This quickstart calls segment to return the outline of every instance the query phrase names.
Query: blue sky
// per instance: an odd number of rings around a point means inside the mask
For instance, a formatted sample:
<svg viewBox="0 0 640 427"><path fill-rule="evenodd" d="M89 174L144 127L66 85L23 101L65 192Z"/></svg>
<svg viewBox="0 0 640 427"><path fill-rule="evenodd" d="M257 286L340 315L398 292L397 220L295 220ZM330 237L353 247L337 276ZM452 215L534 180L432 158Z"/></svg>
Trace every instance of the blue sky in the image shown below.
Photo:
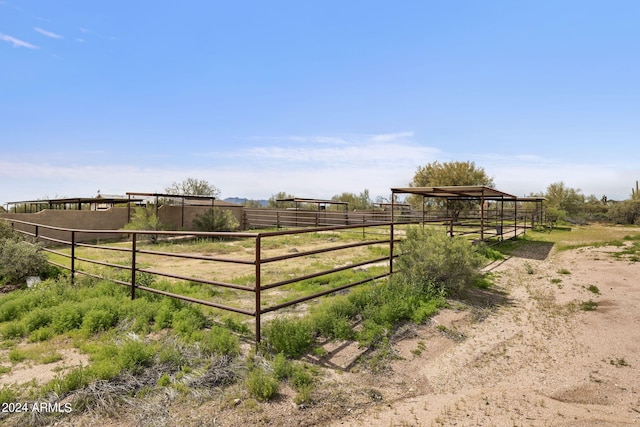
<svg viewBox="0 0 640 427"><path fill-rule="evenodd" d="M183 1L38 1L0 0L0 202L55 197L85 197L131 191L160 192L173 183L191 177L206 180L220 188L223 197L267 198L281 190L299 197L328 198L338 193L369 190L372 196L388 197L391 187L408 185L418 167L434 161L473 161L491 176L499 190L519 195L545 191L548 184L560 181L589 195L626 199L640 176L640 54L640 1L427 1Z"/></svg>

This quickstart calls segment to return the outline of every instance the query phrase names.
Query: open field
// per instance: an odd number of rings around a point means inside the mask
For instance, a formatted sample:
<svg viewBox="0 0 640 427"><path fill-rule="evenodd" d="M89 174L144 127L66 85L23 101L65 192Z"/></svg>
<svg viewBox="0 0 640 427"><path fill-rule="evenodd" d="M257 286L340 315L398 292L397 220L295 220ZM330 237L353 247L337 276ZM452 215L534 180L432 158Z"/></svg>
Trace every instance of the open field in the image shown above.
<svg viewBox="0 0 640 427"><path fill-rule="evenodd" d="M510 425L557 426L607 425L612 426L635 425L640 421L640 283L640 263L635 261L639 228L591 227L548 233L529 233L528 239L502 245L511 255L486 267L495 283L490 289L476 289L461 300L450 300L450 306L425 324L400 326L387 349L370 352L351 342L326 343L327 353L320 357L307 354L304 359L313 367L318 384L310 402L300 406L293 403L295 392L285 384L276 400L264 403L249 397L240 384L197 395L161 393L130 400L105 419L103 414L91 412L56 420L57 425L107 425L116 426L145 425L276 425L387 426ZM68 343L69 353L62 351L66 343L56 343L61 359L50 363L16 363L11 371L0 376L1 382L39 366L42 371L22 377L46 375L69 357L83 357Z"/></svg>

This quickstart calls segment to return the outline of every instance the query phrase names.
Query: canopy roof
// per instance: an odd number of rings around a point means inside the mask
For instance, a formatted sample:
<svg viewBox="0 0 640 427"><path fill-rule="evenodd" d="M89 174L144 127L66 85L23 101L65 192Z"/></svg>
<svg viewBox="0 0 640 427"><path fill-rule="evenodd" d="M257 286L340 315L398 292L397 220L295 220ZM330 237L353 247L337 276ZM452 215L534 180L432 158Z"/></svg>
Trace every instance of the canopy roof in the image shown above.
<svg viewBox="0 0 640 427"><path fill-rule="evenodd" d="M497 200L518 200L517 196L512 195L486 186L434 186L432 187L410 187L392 188L392 193L404 193L420 195L427 197L437 197L453 199L474 199Z"/></svg>
<svg viewBox="0 0 640 427"><path fill-rule="evenodd" d="M348 205L348 202L339 201L308 198L303 198L293 197L291 198L284 198L275 200L278 202L287 202L304 203L327 204L335 204Z"/></svg>
<svg viewBox="0 0 640 427"><path fill-rule="evenodd" d="M6 203L10 205L21 204L48 205L74 204L81 203L83 204L88 203L101 203L105 204L116 203L126 203L130 201L142 201L142 199L131 199L120 196L99 196L95 197L84 197L66 198L48 199L32 200L8 202Z"/></svg>

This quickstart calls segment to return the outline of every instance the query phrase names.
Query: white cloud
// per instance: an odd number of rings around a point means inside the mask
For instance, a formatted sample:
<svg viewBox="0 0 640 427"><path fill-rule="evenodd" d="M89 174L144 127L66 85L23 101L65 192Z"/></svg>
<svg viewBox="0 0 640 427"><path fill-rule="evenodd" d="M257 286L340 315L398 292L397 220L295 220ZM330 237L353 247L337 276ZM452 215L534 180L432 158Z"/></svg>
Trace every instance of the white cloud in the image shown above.
<svg viewBox="0 0 640 427"><path fill-rule="evenodd" d="M631 186L640 174L640 166L634 169L624 168L612 163L608 164L600 162L592 163L568 162L553 158L546 158L539 156L522 154L509 156L505 155L489 155L475 156L476 164L483 167L488 174L493 177L497 188L508 193L520 196L524 196L533 193L544 193L549 185L553 183L562 182L568 187L580 189L585 196L593 194L599 197L606 194L609 199L623 200L629 197Z"/></svg>
<svg viewBox="0 0 640 427"><path fill-rule="evenodd" d="M22 47L30 49L38 49L38 46L36 46L27 42L18 39L11 36L0 33L0 39L9 43L15 48Z"/></svg>
<svg viewBox="0 0 640 427"><path fill-rule="evenodd" d="M47 37L51 38L60 39L64 38L64 37L60 35L43 29L38 27L34 27L33 29L37 32Z"/></svg>
<svg viewBox="0 0 640 427"><path fill-rule="evenodd" d="M272 144L261 146L257 146L233 153L233 157L239 156L246 159L251 159L264 164L276 166L276 162L289 167L294 167L302 163L304 167L320 168L325 167L333 167L337 165L366 166L383 169L392 165L403 165L426 159L430 162L439 151L437 148L420 145L408 139L414 132L400 132L402 133L367 135L354 135L343 137L309 136L290 136L279 138L267 138ZM300 142L304 145L296 144L292 145L291 142Z"/></svg>
<svg viewBox="0 0 640 427"><path fill-rule="evenodd" d="M98 189L107 194L123 194L128 191L161 192L174 181L181 181L189 177L204 179L221 189L223 198L233 196L263 199L282 191L301 197L327 198L343 192L358 193L367 188L373 198L379 196L388 197L390 188L407 185L412 179L417 167L435 161L473 161L492 176L498 189L519 196L545 191L549 184L562 181L569 187L581 189L584 195L607 196L611 199L623 200L629 197L631 187L640 176L640 167L622 168L615 164L567 162L555 158L523 153L509 155L485 153L462 158L451 158L436 147L424 146L411 139L408 133L400 133L395 138L372 135L355 137L299 137L305 141L312 139L342 142L319 144L300 144L287 137L273 141L262 147L242 148L213 154L204 161L202 155L186 158L181 165L173 159L164 165L162 160L144 166L105 164L105 157L83 152L85 166L67 164L64 157L48 154L28 162L7 158L0 159L0 202L33 199L47 195L65 197L82 197L95 195Z"/></svg>

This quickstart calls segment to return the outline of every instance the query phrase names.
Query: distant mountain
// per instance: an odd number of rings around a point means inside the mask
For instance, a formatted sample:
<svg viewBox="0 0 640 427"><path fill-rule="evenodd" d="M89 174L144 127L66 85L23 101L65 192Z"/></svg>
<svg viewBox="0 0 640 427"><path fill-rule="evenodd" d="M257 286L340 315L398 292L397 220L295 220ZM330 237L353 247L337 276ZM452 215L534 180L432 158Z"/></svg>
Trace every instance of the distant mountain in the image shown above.
<svg viewBox="0 0 640 427"><path fill-rule="evenodd" d="M227 202L239 204L244 205L249 199L245 198L235 197L230 197L223 199L223 200ZM268 204L268 200L260 199L262 200L257 200L260 204L261 206L266 207Z"/></svg>

